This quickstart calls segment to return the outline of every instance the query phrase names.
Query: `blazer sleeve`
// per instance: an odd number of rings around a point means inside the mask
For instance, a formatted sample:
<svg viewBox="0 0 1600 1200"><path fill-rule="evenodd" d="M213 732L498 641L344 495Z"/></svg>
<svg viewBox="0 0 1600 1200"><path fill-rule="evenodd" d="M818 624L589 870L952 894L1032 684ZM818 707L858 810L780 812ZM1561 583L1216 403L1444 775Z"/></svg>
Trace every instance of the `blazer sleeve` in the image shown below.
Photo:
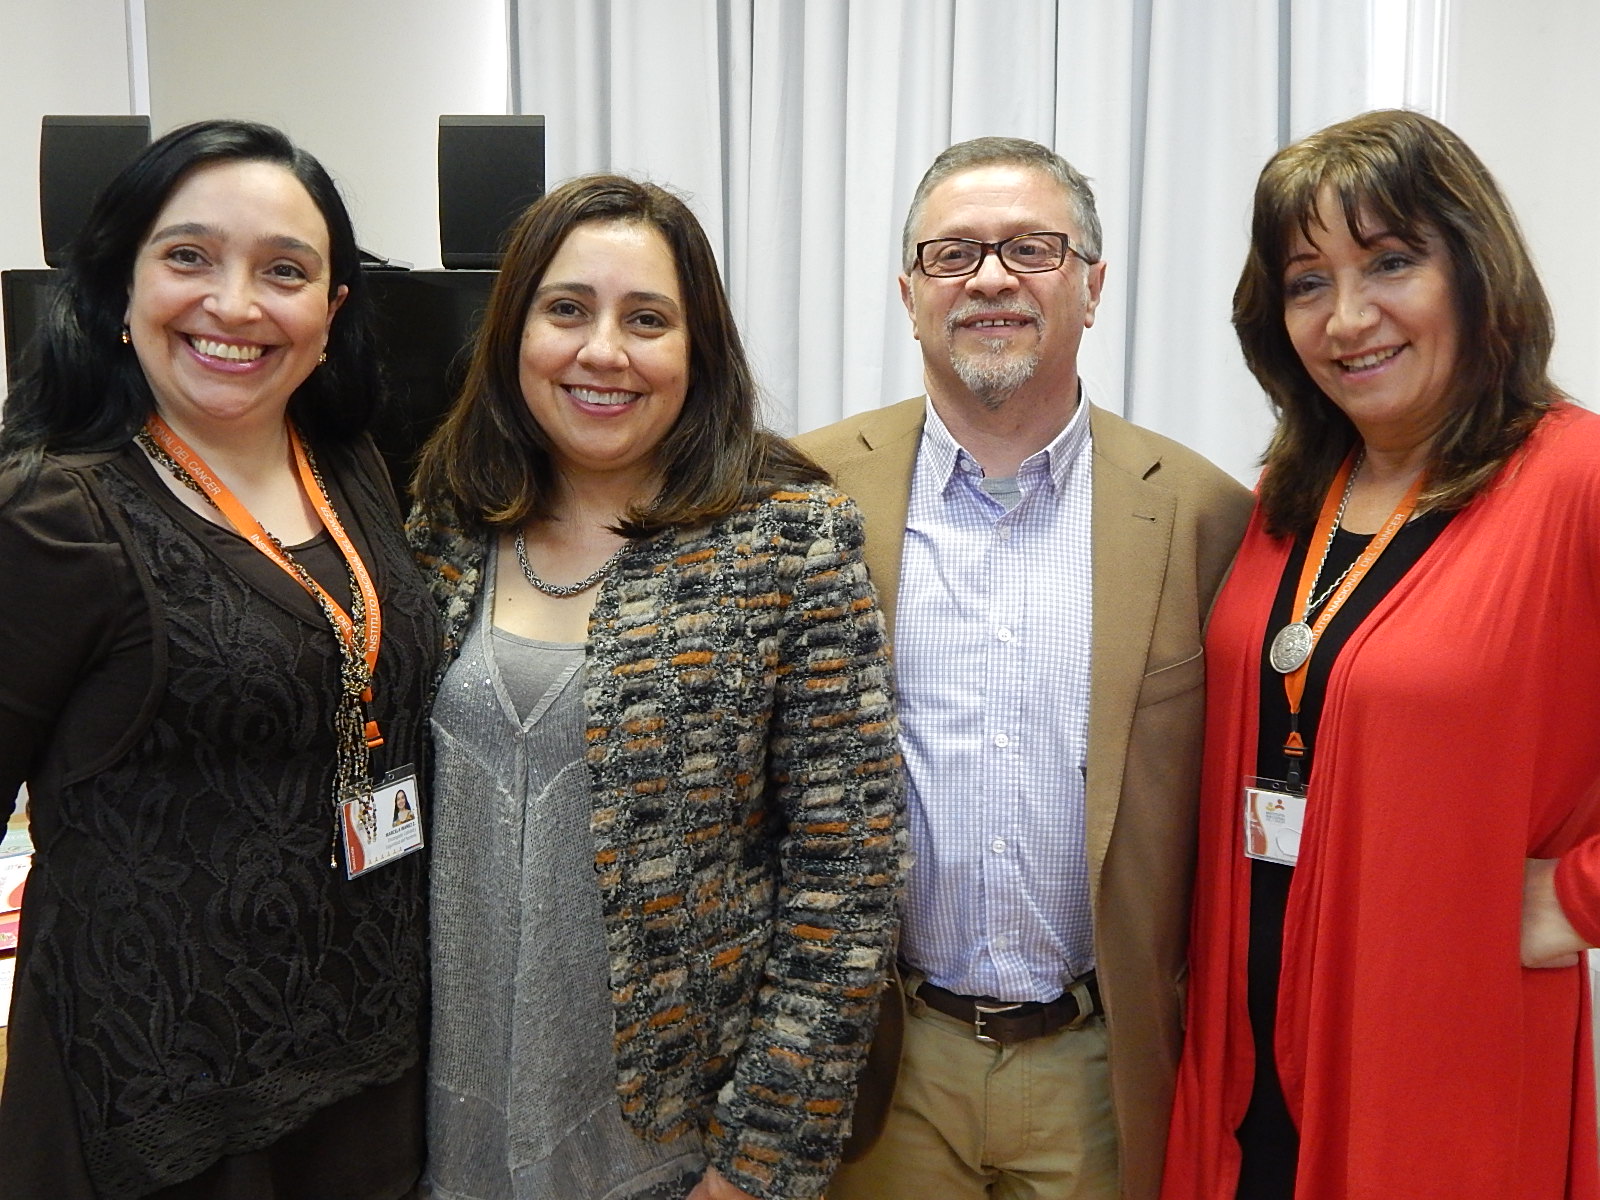
<svg viewBox="0 0 1600 1200"><path fill-rule="evenodd" d="M778 569L789 601L783 627L768 759L769 785L783 816L776 929L748 1038L708 1128L708 1157L733 1183L757 1195L805 1200L822 1195L849 1130L857 1075L874 1031L880 986L892 952L905 852L903 780L884 627L862 558L862 522L854 503L830 488L812 494L815 528L790 535Z"/></svg>

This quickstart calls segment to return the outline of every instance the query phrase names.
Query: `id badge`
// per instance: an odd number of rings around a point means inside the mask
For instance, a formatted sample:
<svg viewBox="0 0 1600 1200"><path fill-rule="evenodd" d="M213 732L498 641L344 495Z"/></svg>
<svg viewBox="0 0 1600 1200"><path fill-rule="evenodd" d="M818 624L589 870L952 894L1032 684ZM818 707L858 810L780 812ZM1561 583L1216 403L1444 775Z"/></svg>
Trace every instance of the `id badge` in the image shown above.
<svg viewBox="0 0 1600 1200"><path fill-rule="evenodd" d="M371 792L341 802L339 806L347 878L352 879L424 847L420 807L421 798L414 767L408 765L389 772Z"/></svg>
<svg viewBox="0 0 1600 1200"><path fill-rule="evenodd" d="M1251 778L1246 780L1243 791L1244 851L1248 858L1290 866L1297 864L1307 797L1289 789L1288 785L1278 781Z"/></svg>

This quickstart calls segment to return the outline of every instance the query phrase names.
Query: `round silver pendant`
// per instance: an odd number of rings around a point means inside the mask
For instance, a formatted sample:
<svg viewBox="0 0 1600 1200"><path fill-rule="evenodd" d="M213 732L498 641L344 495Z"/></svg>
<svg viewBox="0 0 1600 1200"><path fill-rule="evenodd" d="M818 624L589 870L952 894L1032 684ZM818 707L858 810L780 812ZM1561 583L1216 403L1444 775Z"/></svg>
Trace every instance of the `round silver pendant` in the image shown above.
<svg viewBox="0 0 1600 1200"><path fill-rule="evenodd" d="M1287 674L1296 670L1309 658L1313 645L1312 629L1308 624L1302 621L1292 623L1279 630L1272 641L1269 652L1269 663L1278 673Z"/></svg>

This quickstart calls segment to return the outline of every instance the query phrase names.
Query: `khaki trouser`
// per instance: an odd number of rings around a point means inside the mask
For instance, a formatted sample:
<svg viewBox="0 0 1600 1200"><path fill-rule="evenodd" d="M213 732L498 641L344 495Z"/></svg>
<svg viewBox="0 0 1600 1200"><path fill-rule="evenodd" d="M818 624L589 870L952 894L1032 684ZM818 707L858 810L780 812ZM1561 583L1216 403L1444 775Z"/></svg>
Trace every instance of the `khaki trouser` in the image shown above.
<svg viewBox="0 0 1600 1200"><path fill-rule="evenodd" d="M827 1191L828 1200L1116 1200L1118 1193L1116 1134L1110 1099L1106 1033L1102 1016L1092 1016L1081 1026L1005 1047L977 1042L972 1027L911 998L908 1009L899 1080L882 1137L862 1160L842 1168Z"/></svg>

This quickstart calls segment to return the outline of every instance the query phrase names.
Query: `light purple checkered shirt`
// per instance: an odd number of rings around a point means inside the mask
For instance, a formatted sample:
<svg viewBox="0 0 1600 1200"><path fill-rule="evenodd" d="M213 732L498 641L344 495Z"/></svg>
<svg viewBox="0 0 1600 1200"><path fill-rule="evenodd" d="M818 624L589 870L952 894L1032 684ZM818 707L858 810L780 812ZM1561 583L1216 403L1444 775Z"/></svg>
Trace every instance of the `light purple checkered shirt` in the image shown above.
<svg viewBox="0 0 1600 1200"><path fill-rule="evenodd" d="M980 466L955 440L929 403L913 477L896 610L895 657L904 753L910 780L908 813L912 855L901 955L932 982L954 992L1009 1001L1051 1000L1094 965L1084 818L1092 605L1091 472L1088 404L1081 401L1067 426L1050 445L1022 462L1015 481L1018 494L1006 498L1004 481L984 480Z"/></svg>

